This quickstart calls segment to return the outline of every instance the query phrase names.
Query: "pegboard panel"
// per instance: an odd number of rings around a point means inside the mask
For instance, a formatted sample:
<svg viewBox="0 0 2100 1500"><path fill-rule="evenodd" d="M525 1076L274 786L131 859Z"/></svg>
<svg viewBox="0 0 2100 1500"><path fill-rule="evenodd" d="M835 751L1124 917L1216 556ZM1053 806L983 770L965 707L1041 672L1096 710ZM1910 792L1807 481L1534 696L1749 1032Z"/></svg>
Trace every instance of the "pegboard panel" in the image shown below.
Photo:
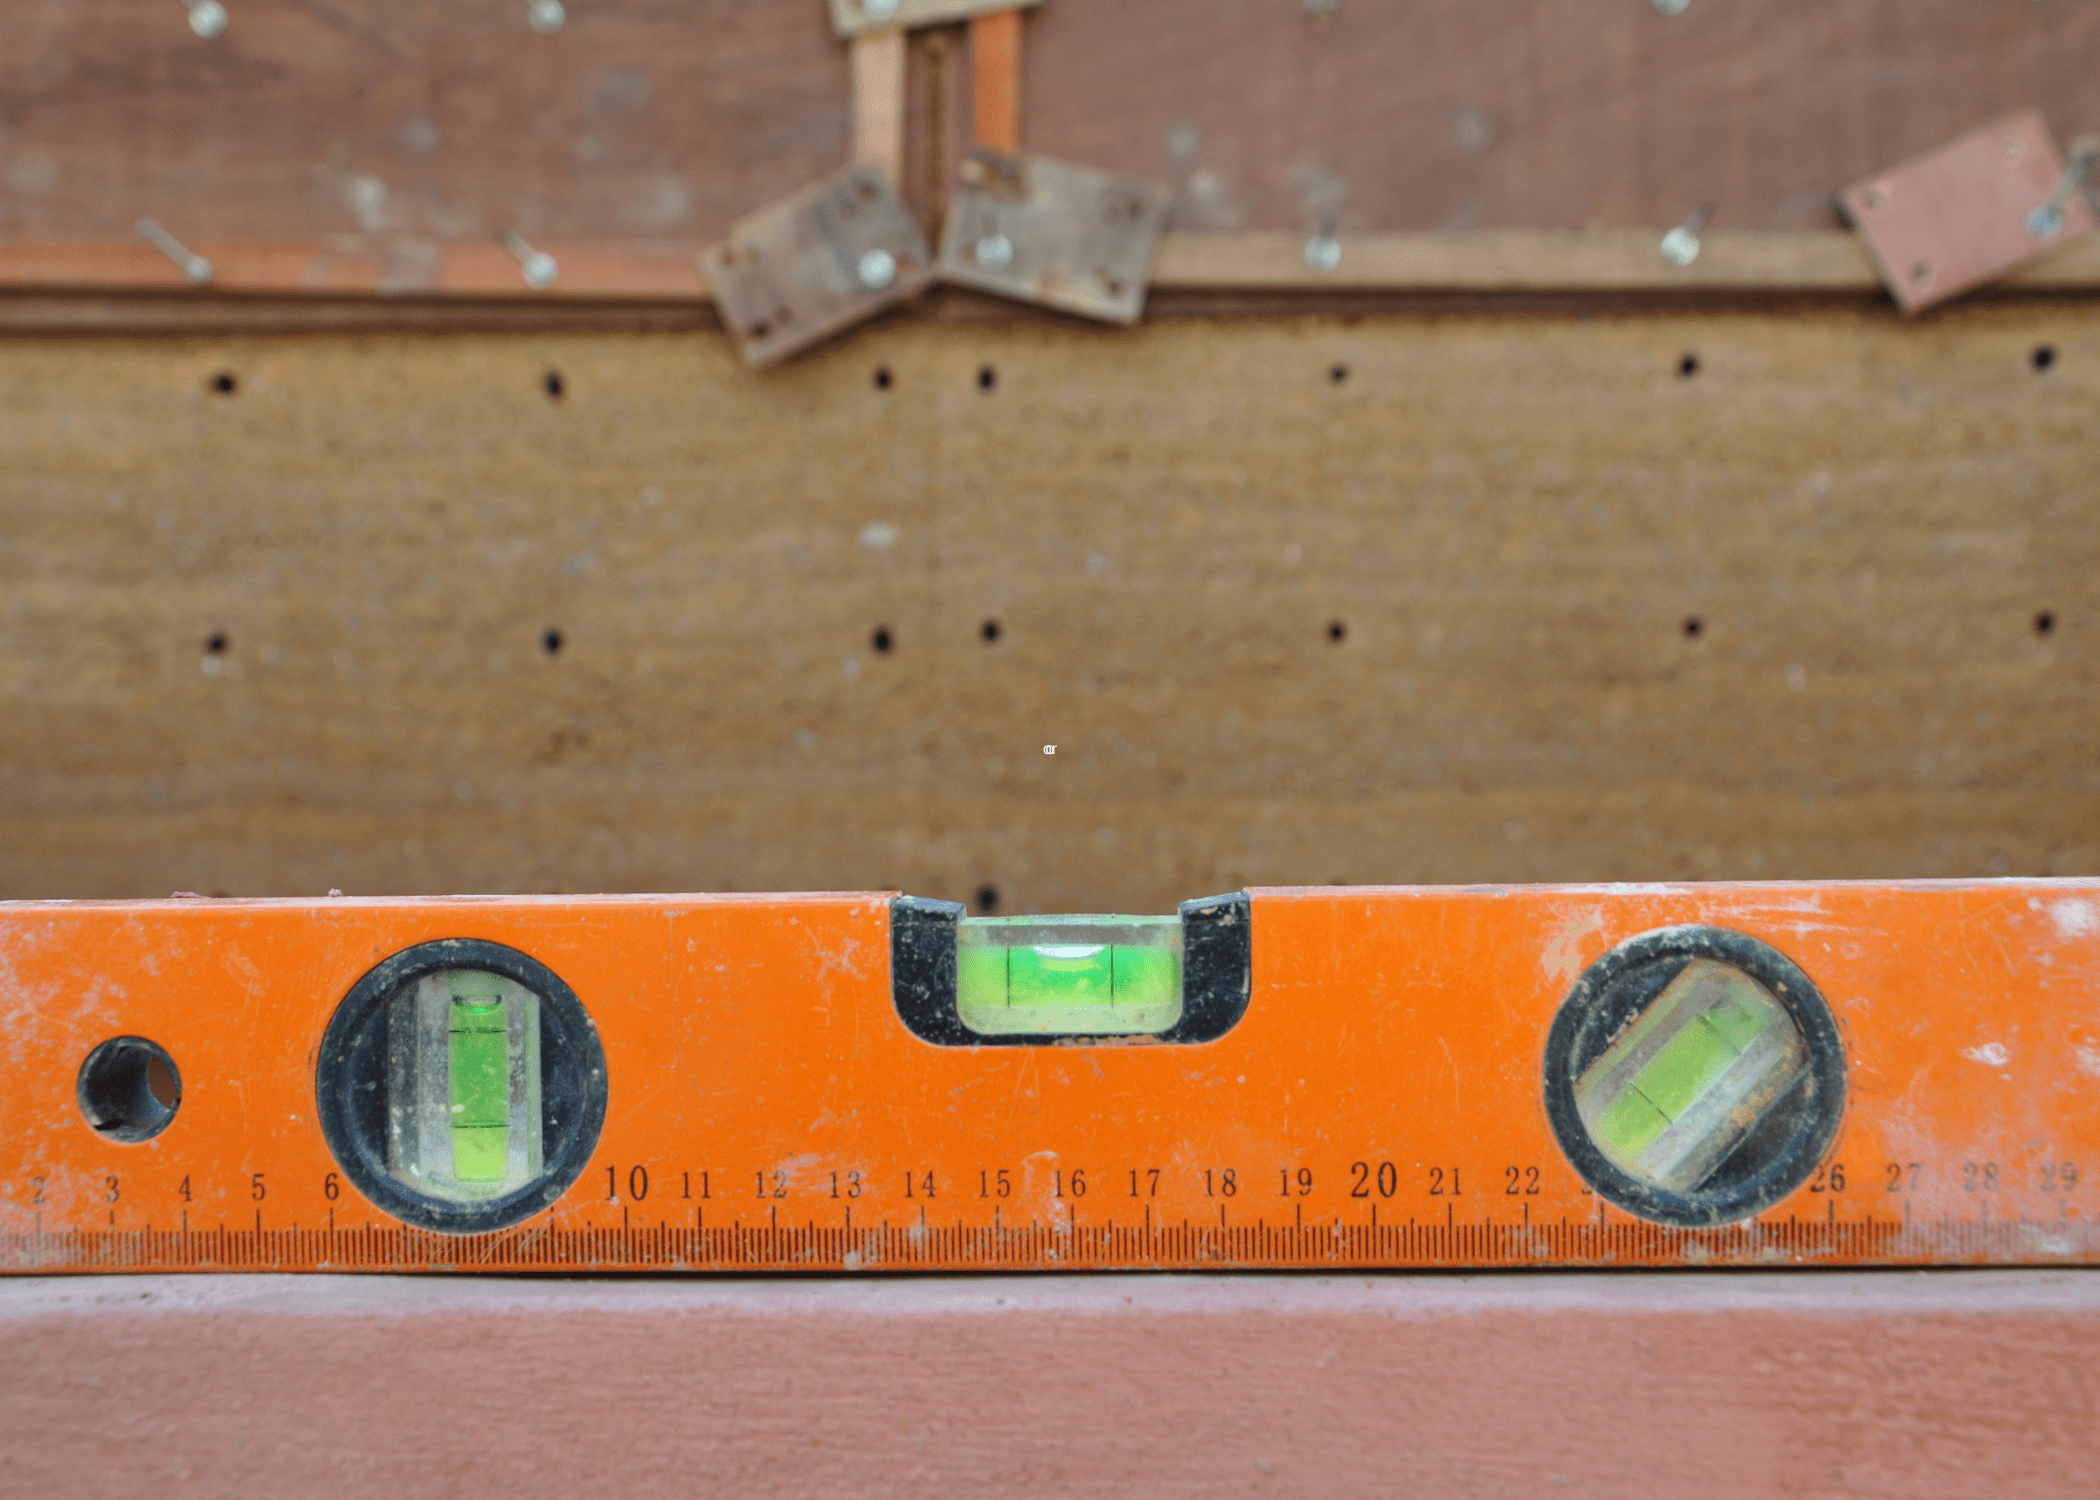
<svg viewBox="0 0 2100 1500"><path fill-rule="evenodd" d="M1959 307L1919 327L1870 311L1172 319L1113 335L1046 321L894 320L759 378L713 333L9 340L0 352L0 894L11 896L900 887L1004 910L1149 910L1245 884L2084 873L2100 862L2100 758L2091 706L2100 683L2100 526L2090 501L2100 315L2087 303Z"/></svg>

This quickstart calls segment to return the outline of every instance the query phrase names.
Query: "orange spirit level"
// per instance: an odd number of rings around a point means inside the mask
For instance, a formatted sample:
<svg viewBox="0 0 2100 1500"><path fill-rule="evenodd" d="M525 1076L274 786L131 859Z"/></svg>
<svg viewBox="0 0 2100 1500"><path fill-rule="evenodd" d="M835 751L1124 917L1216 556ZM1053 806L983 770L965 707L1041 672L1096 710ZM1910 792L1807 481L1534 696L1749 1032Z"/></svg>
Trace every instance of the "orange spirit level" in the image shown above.
<svg viewBox="0 0 2100 1500"><path fill-rule="evenodd" d="M1178 916L966 919L960 907L881 894L16 904L0 906L0 1265L21 1272L144 1270L792 1270L2038 1263L2100 1261L2100 881L1258 891L1185 904Z"/></svg>

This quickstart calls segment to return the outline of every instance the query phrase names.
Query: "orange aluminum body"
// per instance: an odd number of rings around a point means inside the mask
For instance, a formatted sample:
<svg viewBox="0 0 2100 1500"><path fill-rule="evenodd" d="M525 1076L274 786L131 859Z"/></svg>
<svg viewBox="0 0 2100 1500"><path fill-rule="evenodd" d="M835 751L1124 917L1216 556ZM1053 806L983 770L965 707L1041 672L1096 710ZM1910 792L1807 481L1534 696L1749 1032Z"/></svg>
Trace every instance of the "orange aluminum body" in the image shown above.
<svg viewBox="0 0 2100 1500"><path fill-rule="evenodd" d="M880 894L15 904L0 907L0 1265L17 1272L144 1270L809 1270L2037 1263L2100 1263L2100 881L1254 890L1252 998L1240 1024L1215 1043L938 1048L907 1033L889 996L888 896ZM1547 1026L1586 966L1626 938L1683 922L1724 926L1771 943L1811 975L1837 1017L1849 1067L1844 1113L1833 1147L1810 1181L1753 1222L1711 1230L1666 1229L1637 1220L1591 1194L1557 1148L1540 1095ZM607 1060L607 1118L588 1167L552 1208L502 1233L463 1237L406 1228L357 1195L315 1123L314 1058L334 1008L368 968L413 944L463 936L510 945L562 975L596 1022ZM152 1141L118 1145L86 1124L75 1093L88 1050L119 1034L149 1037L173 1055L184 1085L176 1119Z"/></svg>

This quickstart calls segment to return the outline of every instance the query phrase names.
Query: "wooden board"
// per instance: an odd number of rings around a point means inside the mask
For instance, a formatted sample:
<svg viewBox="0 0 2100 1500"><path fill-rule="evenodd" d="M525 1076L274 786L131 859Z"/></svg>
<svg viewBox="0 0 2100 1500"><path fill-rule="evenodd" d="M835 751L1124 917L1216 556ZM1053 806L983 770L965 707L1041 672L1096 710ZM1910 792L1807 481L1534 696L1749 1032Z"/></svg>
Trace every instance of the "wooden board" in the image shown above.
<svg viewBox="0 0 2100 1500"><path fill-rule="evenodd" d="M2100 118L2100 13L2068 5L1981 5L1950 0L1692 0L1681 16L1665 16L1644 0L1531 0L1487 7L1469 0L1341 0L1324 22L1295 4L1250 0L1161 0L1136 8L1110 0L1054 0L1028 23L1023 134L1029 149L1169 179L1177 190L1176 228L1310 230L1330 211L1344 231L1671 225L1712 200L1715 228L1835 227L1832 195L1847 183L2020 108L2038 107L2061 137L2089 128Z"/></svg>
<svg viewBox="0 0 2100 1500"><path fill-rule="evenodd" d="M1531 1500L1538 1496L1792 1500L1792 1496L2040 1500L2088 1495L2100 1445L2092 1345L2100 1333L2100 1272L1427 1278L1125 1277L748 1283L466 1283L414 1278L145 1278L0 1284L0 1484L18 1493L122 1498L153 1482L176 1494L380 1494L414 1500L492 1493L531 1500L610 1492L629 1497L986 1494L1202 1496L1275 1493L1375 1500L1401 1493Z"/></svg>
<svg viewBox="0 0 2100 1500"><path fill-rule="evenodd" d="M406 7L375 0L229 0L229 28L212 42L192 36L181 0L110 0L106 3L8 8L0 28L0 235L59 240L130 234L135 219L152 216L180 238L493 242L506 227L533 239L631 242L718 235L736 217L846 164L852 122L848 59L819 0L570 2L566 26L546 36L530 29L525 0L447 0Z"/></svg>
<svg viewBox="0 0 2100 1500"><path fill-rule="evenodd" d="M2087 873L2100 861L2100 755L2095 755L2100 529L2090 502L2100 317L2088 304L1956 308L1919 327L1873 312L1171 320L1113 335L1057 323L900 318L762 378L743 371L719 334L10 340L0 358L0 893L10 897L309 892L896 888L1026 910L1149 910L1246 884Z"/></svg>
<svg viewBox="0 0 2100 1500"><path fill-rule="evenodd" d="M1900 0L1696 0L1676 18L1637 0L1536 0L1487 10L1467 0L1345 0L1324 20L1285 0L1053 0L1026 19L1022 137L1027 149L1169 182L1181 230L1306 230L1331 210L1344 231L1671 225L1711 198L1717 227L1831 227L1831 198L1841 186L2012 110L2037 105L2061 136L2099 117L2100 16L2087 6ZM153 216L180 238L320 243L332 240L411 262L433 244L489 245L503 228L548 241L634 243L715 239L733 219L844 164L851 138L848 63L819 0L622 0L572 5L561 31L535 35L522 0L442 0L412 8L365 0L232 2L226 33L208 42L191 35L180 0L10 6L0 23L0 240L70 241L129 236L138 217ZM971 126L963 32L958 26L916 40L909 90L909 195L930 210Z"/></svg>

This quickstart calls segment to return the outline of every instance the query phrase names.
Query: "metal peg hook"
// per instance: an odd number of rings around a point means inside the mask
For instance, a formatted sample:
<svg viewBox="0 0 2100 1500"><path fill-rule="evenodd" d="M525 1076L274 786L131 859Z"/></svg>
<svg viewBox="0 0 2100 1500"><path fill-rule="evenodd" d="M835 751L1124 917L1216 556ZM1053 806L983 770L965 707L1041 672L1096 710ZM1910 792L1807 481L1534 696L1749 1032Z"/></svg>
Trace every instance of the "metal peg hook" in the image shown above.
<svg viewBox="0 0 2100 1500"><path fill-rule="evenodd" d="M2100 154L2100 135L2086 135L2071 142L2069 162L2056 188L2047 201L2030 212L2025 221L2028 230L2036 239L2053 239L2063 228L2065 208Z"/></svg>
<svg viewBox="0 0 2100 1500"><path fill-rule="evenodd" d="M1714 203L1708 202L1699 206L1683 223L1667 232L1660 243L1660 252L1665 260L1679 268L1687 267L1695 262L1701 251L1701 233L1714 211Z"/></svg>
<svg viewBox="0 0 2100 1500"><path fill-rule="evenodd" d="M195 35L206 40L215 38L224 32L228 23L229 15L219 0L185 0L189 15L189 25Z"/></svg>
<svg viewBox="0 0 2100 1500"><path fill-rule="evenodd" d="M537 33L548 34L562 29L566 21L566 10L562 0L528 0L527 9L528 25Z"/></svg>
<svg viewBox="0 0 2100 1500"><path fill-rule="evenodd" d="M150 219L140 219L135 226L137 233L170 259L193 285L207 285L214 279L214 268L209 260L189 250L156 222Z"/></svg>
<svg viewBox="0 0 2100 1500"><path fill-rule="evenodd" d="M536 250L515 231L504 230L501 237L505 246L518 261L526 284L537 291L555 284L559 274L559 265L554 257L544 252Z"/></svg>

